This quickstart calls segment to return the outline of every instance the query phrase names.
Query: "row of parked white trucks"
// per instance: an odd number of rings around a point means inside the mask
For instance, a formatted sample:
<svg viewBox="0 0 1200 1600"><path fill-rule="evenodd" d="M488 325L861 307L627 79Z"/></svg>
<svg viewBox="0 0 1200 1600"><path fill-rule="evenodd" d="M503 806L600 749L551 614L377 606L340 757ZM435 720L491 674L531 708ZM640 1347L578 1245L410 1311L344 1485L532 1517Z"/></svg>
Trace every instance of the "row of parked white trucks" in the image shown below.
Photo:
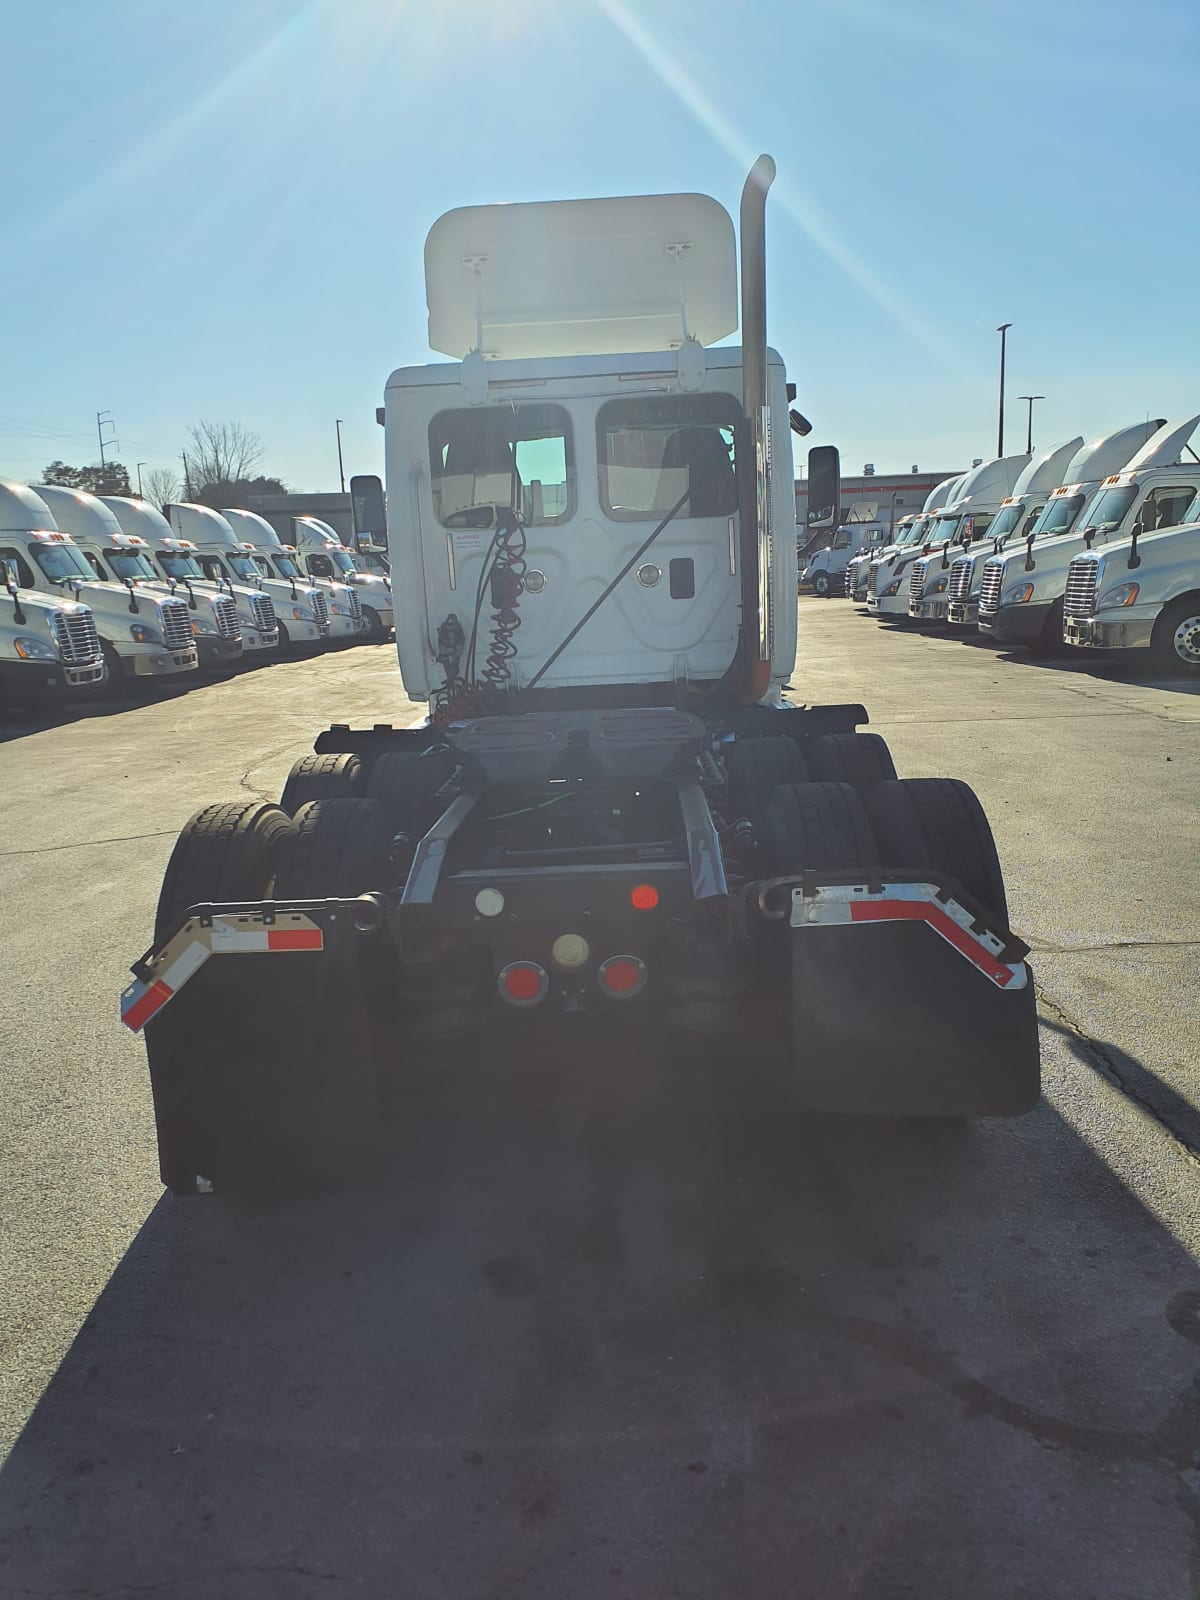
<svg viewBox="0 0 1200 1600"><path fill-rule="evenodd" d="M95 692L100 683L161 678L261 661L282 650L311 651L334 645L383 641L394 624L389 577L369 570L319 518L293 518L295 544L287 545L265 519L247 510L215 511L199 504L171 504L161 513L143 500L97 496L61 486L31 486L0 480L0 568L9 604L0 603L0 702L27 705Z"/></svg>
<svg viewBox="0 0 1200 1600"><path fill-rule="evenodd" d="M1157 672L1200 674L1200 460L1188 445L1200 416L1181 421L1146 420L1089 442L1078 436L1036 456L1018 455L995 459L933 489L921 513L901 519L891 544L867 548L845 566L844 593L881 618L906 618L959 630L980 630L999 644L1055 653L1066 648L1113 651L1148 660Z"/></svg>

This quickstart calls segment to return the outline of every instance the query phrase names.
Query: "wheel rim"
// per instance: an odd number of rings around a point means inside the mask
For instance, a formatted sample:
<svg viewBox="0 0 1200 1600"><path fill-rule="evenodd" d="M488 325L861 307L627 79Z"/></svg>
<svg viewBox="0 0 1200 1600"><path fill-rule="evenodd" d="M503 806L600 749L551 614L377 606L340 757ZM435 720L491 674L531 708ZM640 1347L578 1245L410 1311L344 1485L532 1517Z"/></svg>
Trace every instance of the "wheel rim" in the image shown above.
<svg viewBox="0 0 1200 1600"><path fill-rule="evenodd" d="M1173 634L1173 648L1178 658L1188 666L1200 667L1200 615L1192 615L1180 621Z"/></svg>
<svg viewBox="0 0 1200 1600"><path fill-rule="evenodd" d="M827 592L829 585L829 579L823 574L817 576L814 582L814 589L819 595L823 595Z"/></svg>

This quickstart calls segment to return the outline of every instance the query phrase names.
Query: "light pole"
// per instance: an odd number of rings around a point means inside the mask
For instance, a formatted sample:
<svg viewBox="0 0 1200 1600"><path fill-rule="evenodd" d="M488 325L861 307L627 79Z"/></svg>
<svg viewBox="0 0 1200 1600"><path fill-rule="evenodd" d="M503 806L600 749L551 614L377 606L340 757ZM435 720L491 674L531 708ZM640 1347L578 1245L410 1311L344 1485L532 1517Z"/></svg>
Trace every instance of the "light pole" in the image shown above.
<svg viewBox="0 0 1200 1600"><path fill-rule="evenodd" d="M138 498L143 498L142 475L141 477L142 468L148 463L138 462L136 465L138 493Z"/></svg>
<svg viewBox="0 0 1200 1600"><path fill-rule="evenodd" d="M1006 323L998 326L997 330L1001 336L998 442L997 455L1002 457L1004 453L1004 406L1005 384L1006 334L1012 323Z"/></svg>
<svg viewBox="0 0 1200 1600"><path fill-rule="evenodd" d="M1027 401L1028 405L1027 440L1027 453L1032 454L1033 447L1032 438L1032 411L1034 402L1046 397L1043 395L1023 395L1018 398Z"/></svg>
<svg viewBox="0 0 1200 1600"><path fill-rule="evenodd" d="M342 443L340 430L343 419L336 419L335 423L337 439L339 474L341 492L344 496L346 490L343 461Z"/></svg>
<svg viewBox="0 0 1200 1600"><path fill-rule="evenodd" d="M115 436L115 422L110 411L97 411L96 416L100 455L100 464L102 469L106 464L104 451L106 446L120 443ZM106 439L103 430L106 425L113 430L113 434Z"/></svg>

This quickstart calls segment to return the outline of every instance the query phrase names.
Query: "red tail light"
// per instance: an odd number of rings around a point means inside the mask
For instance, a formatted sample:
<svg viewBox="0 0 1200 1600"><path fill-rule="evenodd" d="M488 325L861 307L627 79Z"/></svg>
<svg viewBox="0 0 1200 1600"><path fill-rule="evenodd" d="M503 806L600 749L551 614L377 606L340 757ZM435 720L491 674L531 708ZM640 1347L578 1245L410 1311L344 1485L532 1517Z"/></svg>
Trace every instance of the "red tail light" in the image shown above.
<svg viewBox="0 0 1200 1600"><path fill-rule="evenodd" d="M502 998L514 1006L525 1007L536 1005L544 998L549 986L548 974L541 966L531 962L520 961L509 964L498 975L497 985Z"/></svg>
<svg viewBox="0 0 1200 1600"><path fill-rule="evenodd" d="M599 968L597 979L600 988L613 999L628 999L639 993L645 984L647 975L644 963L636 956L620 955L608 959Z"/></svg>

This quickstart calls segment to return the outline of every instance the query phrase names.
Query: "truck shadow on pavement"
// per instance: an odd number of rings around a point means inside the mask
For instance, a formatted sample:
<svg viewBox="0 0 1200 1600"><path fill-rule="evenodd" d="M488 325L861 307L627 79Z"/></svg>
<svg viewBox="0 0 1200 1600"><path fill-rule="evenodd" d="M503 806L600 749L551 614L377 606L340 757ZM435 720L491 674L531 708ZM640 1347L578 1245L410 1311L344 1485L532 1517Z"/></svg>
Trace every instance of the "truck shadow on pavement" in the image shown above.
<svg viewBox="0 0 1200 1600"><path fill-rule="evenodd" d="M374 1189L256 1207L213 1199L160 1201L97 1302L0 1475L0 1594L266 1598L658 1596L996 1599L1032 1593L1045 1600L1185 1594L1195 1547L1200 1278L1186 1253L1048 1104L1022 1121L957 1127L800 1116L710 1043L667 1047L573 1036L524 1060L455 1058L399 1084L387 1175ZM1049 1034L1054 1070L1076 1073L1071 1044ZM1100 1105L1109 1090L1083 1075L1082 1091Z"/></svg>

